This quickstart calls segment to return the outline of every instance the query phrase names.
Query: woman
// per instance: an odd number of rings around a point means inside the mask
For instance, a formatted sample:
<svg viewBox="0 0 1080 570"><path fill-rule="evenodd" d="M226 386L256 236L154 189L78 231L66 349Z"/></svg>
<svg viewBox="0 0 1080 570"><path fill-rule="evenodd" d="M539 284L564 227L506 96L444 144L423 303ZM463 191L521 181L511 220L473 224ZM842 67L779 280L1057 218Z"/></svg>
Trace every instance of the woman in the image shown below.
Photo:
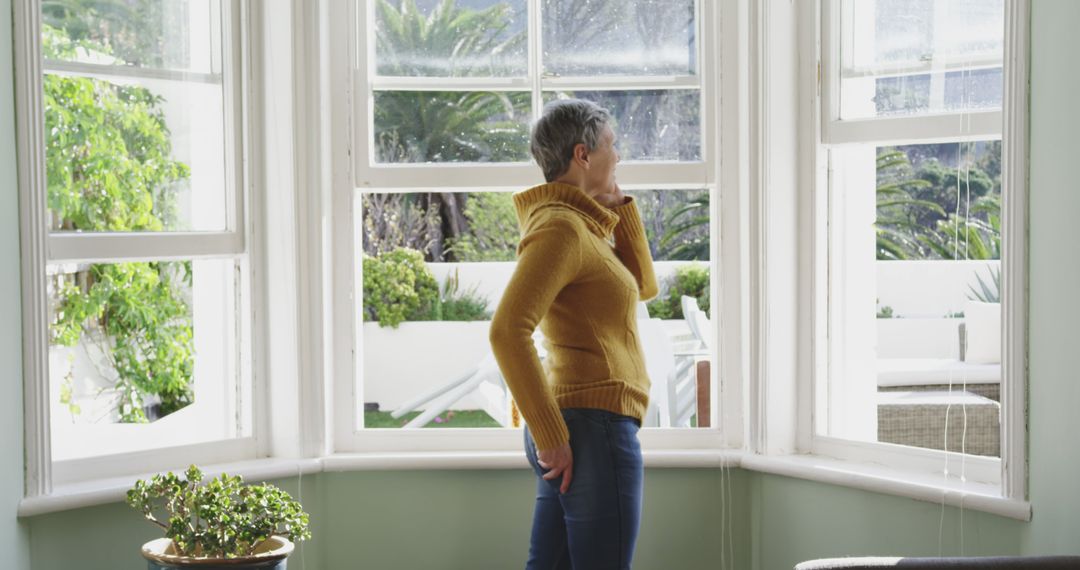
<svg viewBox="0 0 1080 570"><path fill-rule="evenodd" d="M521 230L517 266L493 319L490 336L496 359L527 425L524 433L526 454L539 479L527 569L575 568L592 570L629 568L639 527L643 486L643 465L637 433L647 407L650 384L637 334L636 313L638 301L656 296L657 287L648 245L635 201L621 192L613 174L619 158L607 111L590 102L561 99L546 106L531 135L531 152L548 182L513 195ZM542 365L531 336L539 324L548 354Z"/></svg>

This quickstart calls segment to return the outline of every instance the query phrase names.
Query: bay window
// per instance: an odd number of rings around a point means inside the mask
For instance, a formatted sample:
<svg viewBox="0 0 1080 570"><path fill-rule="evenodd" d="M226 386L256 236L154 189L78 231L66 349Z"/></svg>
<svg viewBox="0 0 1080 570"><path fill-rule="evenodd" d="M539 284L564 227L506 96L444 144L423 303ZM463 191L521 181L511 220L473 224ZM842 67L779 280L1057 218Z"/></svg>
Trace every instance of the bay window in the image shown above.
<svg viewBox="0 0 1080 570"><path fill-rule="evenodd" d="M642 306L639 314L655 388L647 426L716 432L717 371L712 330L720 315L712 309L717 277L715 180L719 157L712 105L719 63L712 24L717 15L711 3L651 1L578 3L561 0L461 2L378 0L351 4L356 59L352 63L352 130L354 187L336 223L352 224L352 241L336 251L336 264L355 268L348 295L356 318L335 330L355 339L354 375L338 370L338 382L347 383L336 403L336 447L345 450L517 449L519 436L506 429L522 425L490 352L487 333L491 315L513 270L519 231L510 193L544 182L528 153L528 128L549 100L568 97L588 99L610 110L618 137L620 185L639 202L663 289L661 297ZM685 311L701 312L702 330L690 326ZM457 428L494 428L489 435L468 436Z"/></svg>
<svg viewBox="0 0 1080 570"><path fill-rule="evenodd" d="M1023 112L1022 92L1007 89L1022 70L1010 70L1026 12L1001 1L928 0L921 2L828 0L822 1L820 129L816 153L817 189L812 205L814 336L810 450L823 455L876 462L943 477L946 484L983 486L1015 499L1003 473L1023 455L1009 435L1024 429L1011 405L1022 407L1023 368L1012 360L1023 354L1023 333L1006 316L1022 310L1023 249L1009 240L1022 240L1024 179L1008 176L1023 165L1013 162L1026 134L1007 128L1007 118Z"/></svg>

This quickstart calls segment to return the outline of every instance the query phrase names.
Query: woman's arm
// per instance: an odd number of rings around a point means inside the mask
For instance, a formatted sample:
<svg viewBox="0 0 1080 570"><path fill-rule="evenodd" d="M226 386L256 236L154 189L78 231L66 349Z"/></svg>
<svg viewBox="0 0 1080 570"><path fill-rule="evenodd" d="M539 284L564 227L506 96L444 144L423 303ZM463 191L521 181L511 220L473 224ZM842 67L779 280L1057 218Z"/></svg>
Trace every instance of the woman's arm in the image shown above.
<svg viewBox="0 0 1080 570"><path fill-rule="evenodd" d="M620 219L614 230L615 244L615 250L619 258L635 277L638 283L640 299L644 301L654 298L659 292L648 242L636 203L632 196L628 196L623 204L611 209Z"/></svg>
<svg viewBox="0 0 1080 570"><path fill-rule="evenodd" d="M524 418L530 427L538 450L557 448L569 442L569 434L558 406L548 386L543 368L534 345L532 334L559 292L576 277L581 265L580 229L569 219L554 217L527 231L519 244L517 265L493 318L489 336L494 354L504 377Z"/></svg>

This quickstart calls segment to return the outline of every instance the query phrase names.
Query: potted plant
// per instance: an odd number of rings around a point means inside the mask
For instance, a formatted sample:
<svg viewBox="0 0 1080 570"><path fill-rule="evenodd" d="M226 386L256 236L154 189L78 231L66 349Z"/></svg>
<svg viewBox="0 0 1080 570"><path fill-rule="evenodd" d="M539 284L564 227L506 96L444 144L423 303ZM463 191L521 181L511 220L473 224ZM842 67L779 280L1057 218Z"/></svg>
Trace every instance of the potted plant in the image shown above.
<svg viewBox="0 0 1080 570"><path fill-rule="evenodd" d="M293 542L309 539L308 515L289 494L270 484L244 485L241 477L223 474L202 484L203 473L193 464L181 477L171 473L154 475L149 481L139 480L127 494L127 503L165 531L165 537L153 540L143 545L142 554L148 561L149 570L196 568L203 570L233 569L285 570L287 558L294 548Z"/></svg>

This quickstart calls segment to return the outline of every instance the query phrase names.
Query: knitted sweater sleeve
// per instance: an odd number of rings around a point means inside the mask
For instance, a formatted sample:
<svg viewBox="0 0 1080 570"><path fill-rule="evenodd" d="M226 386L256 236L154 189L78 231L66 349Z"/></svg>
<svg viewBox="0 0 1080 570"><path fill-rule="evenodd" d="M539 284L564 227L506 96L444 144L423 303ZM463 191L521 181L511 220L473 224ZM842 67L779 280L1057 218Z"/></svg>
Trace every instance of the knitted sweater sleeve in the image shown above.
<svg viewBox="0 0 1080 570"><path fill-rule="evenodd" d="M490 342L499 367L524 418L529 426L539 450L558 448L569 441L569 433L556 401L547 383L545 373L532 339L532 334L560 291L576 278L581 266L581 230L571 221L554 216L527 230L518 247L517 265L493 317L490 332Z"/></svg>
<svg viewBox="0 0 1080 570"><path fill-rule="evenodd" d="M659 292L650 250L644 229L635 200L632 196L627 198L625 203L612 209L619 217L619 221L614 230L616 254L627 268L631 271L638 283L640 300L646 301L655 297Z"/></svg>

